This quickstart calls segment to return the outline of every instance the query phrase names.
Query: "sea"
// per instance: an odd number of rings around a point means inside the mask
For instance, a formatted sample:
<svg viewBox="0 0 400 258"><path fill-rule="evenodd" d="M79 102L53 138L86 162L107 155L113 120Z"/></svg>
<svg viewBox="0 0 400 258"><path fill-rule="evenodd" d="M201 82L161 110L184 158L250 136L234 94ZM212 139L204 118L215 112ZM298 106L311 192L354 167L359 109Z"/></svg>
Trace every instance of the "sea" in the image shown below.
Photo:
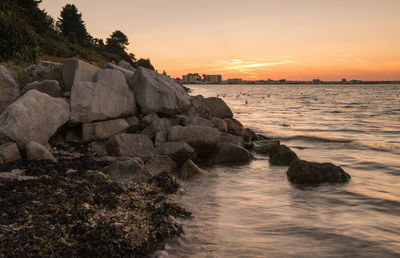
<svg viewBox="0 0 400 258"><path fill-rule="evenodd" d="M244 125L263 135L276 138L294 150L302 160L318 162L330 162L340 166L352 176L351 182L343 184L299 185L290 183L285 175L288 167L271 165L266 156L256 156L256 160L243 165L216 166L204 169L202 174L190 181L184 182L173 200L194 213L192 218L181 221L185 234L180 238L171 240L162 252L165 257L400 257L400 85L187 85L191 90L191 96L200 94L206 97L220 97L228 104L237 119Z"/></svg>

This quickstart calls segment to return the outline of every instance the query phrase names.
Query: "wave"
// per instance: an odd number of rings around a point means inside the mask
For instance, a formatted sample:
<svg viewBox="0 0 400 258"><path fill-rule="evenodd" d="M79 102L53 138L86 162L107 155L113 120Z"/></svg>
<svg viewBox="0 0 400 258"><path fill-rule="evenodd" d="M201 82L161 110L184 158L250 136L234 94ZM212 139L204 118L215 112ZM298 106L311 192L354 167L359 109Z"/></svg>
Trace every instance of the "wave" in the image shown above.
<svg viewBox="0 0 400 258"><path fill-rule="evenodd" d="M286 140L289 141L294 140L313 141L323 142L327 142L346 143L350 143L354 141L353 139L340 138L336 137L327 137L313 136L301 135L298 135L294 136L278 137L282 140Z"/></svg>
<svg viewBox="0 0 400 258"><path fill-rule="evenodd" d="M335 143L346 144L351 144L355 148L365 148L371 150L378 151L391 152L400 153L400 143L399 143L373 142L360 141L360 140L344 138L334 137L309 136L309 135L296 135L292 136L273 137L279 139L283 141L295 141L297 140L309 142Z"/></svg>

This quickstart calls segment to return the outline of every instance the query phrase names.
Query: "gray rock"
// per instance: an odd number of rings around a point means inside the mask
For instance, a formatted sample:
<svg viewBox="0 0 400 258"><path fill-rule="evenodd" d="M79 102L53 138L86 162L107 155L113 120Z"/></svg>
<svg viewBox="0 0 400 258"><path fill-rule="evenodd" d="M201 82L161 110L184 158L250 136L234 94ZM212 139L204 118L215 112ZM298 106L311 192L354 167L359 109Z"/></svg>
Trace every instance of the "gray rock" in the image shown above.
<svg viewBox="0 0 400 258"><path fill-rule="evenodd" d="M216 117L212 117L211 120L212 126L218 129L219 131L223 132L227 132L228 130L227 122L222 119Z"/></svg>
<svg viewBox="0 0 400 258"><path fill-rule="evenodd" d="M145 134L152 140L155 138L156 134L160 132L161 133L165 136L171 127L172 126L169 120L165 118L162 118L154 121L149 125L140 133Z"/></svg>
<svg viewBox="0 0 400 258"><path fill-rule="evenodd" d="M208 127L204 126L190 126L186 127L178 126L174 126L169 130L168 137L168 142L178 141L182 141L187 143L193 147L196 151L199 156L205 156L212 152L216 145L220 136L220 132L215 128Z"/></svg>
<svg viewBox="0 0 400 258"><path fill-rule="evenodd" d="M204 97L202 95L198 95L196 96L191 96L190 100L191 102L189 109L185 112L185 115L190 116L200 116L206 118L210 118L209 112L209 108L205 105L204 101Z"/></svg>
<svg viewBox="0 0 400 258"><path fill-rule="evenodd" d="M342 168L331 163L323 163L309 162L302 160L296 160L291 163L287 173L288 180L294 183L301 184L318 184L326 182L340 183L347 182L351 179L351 176L342 169Z"/></svg>
<svg viewBox="0 0 400 258"><path fill-rule="evenodd" d="M160 120L160 117L155 113L150 113L152 114L148 114L141 119L141 128L143 128L143 129L147 127L154 122Z"/></svg>
<svg viewBox="0 0 400 258"><path fill-rule="evenodd" d="M212 122L207 119L203 118L199 116L186 116L182 115L180 116L179 117L180 122L179 120L180 125L185 126L202 126L213 127L213 126Z"/></svg>
<svg viewBox="0 0 400 258"><path fill-rule="evenodd" d="M114 120L110 120L101 122L90 123L84 124L82 126L82 139L85 143L86 142L101 140L105 140L109 138L114 135L126 132L127 128L128 130L129 124L123 119L118 119Z"/></svg>
<svg viewBox="0 0 400 258"><path fill-rule="evenodd" d="M274 148L275 148L280 145L280 141L278 140L260 140L262 141L258 141L254 142L255 146L254 149L253 147L254 152L261 154L265 154L269 155L271 150Z"/></svg>
<svg viewBox="0 0 400 258"><path fill-rule="evenodd" d="M144 114L155 113L161 113L169 115L173 115L181 113L187 110L190 105L190 98L187 92L183 89L181 85L175 82L175 81L152 70L141 67L139 67L133 77L129 82L131 89L135 92L137 104L141 107Z"/></svg>
<svg viewBox="0 0 400 258"><path fill-rule="evenodd" d="M58 81L54 80L44 80L40 82L36 81L26 85L22 90L22 94L24 94L28 91L33 89L43 93L45 93L53 97L62 97L62 90L60 86L59 85Z"/></svg>
<svg viewBox="0 0 400 258"><path fill-rule="evenodd" d="M233 116L233 114L231 110L223 100L219 98L213 97L209 97L211 98L205 98L204 101L205 105L209 108L209 117L226 118L232 118Z"/></svg>
<svg viewBox="0 0 400 258"><path fill-rule="evenodd" d="M0 146L0 164L2 163L6 163L16 161L21 159L21 156L16 143L9 142L1 145Z"/></svg>
<svg viewBox="0 0 400 258"><path fill-rule="evenodd" d="M15 180L20 181L24 181L37 180L40 178L38 177L30 176L26 176L23 170L18 169L14 169L10 172L1 172L0 174L0 178L4 180L14 181Z"/></svg>
<svg viewBox="0 0 400 258"><path fill-rule="evenodd" d="M133 133L137 131L137 130L141 128L140 127L141 121L135 116L130 116L132 117L125 118L125 119L129 126L127 130L128 133Z"/></svg>
<svg viewBox="0 0 400 258"><path fill-rule="evenodd" d="M57 161L49 150L45 147L37 142L32 141L28 143L26 147L26 151L27 159L30 160L50 160L54 162L56 162Z"/></svg>
<svg viewBox="0 0 400 258"><path fill-rule="evenodd" d="M155 149L155 153L159 154L160 155L166 155L168 156L178 164L180 165L190 159L194 159L196 157L196 153L194 149L189 145L184 142L170 142L162 144Z"/></svg>
<svg viewBox="0 0 400 258"><path fill-rule="evenodd" d="M34 80L39 79L45 76L50 72L50 68L48 67L43 66L39 64L32 64L34 65L30 65L26 70L28 73Z"/></svg>
<svg viewBox="0 0 400 258"><path fill-rule="evenodd" d="M273 146L269 151L270 160L269 160L271 164L276 165L282 165L289 166L292 161L299 160L299 159L295 152L293 152L290 148L285 145L276 145L278 146Z"/></svg>
<svg viewBox="0 0 400 258"><path fill-rule="evenodd" d="M146 181L151 178L151 174L147 171L145 169L141 160L137 159L131 159L124 161L118 161L107 167L106 167L104 172L110 176L114 180L121 184L138 183L142 183Z"/></svg>
<svg viewBox="0 0 400 258"><path fill-rule="evenodd" d="M118 66L114 64L110 63L108 63L103 67L106 69L113 69L121 71L125 77L127 81L128 82L133 76L135 72L124 68L118 65Z"/></svg>
<svg viewBox="0 0 400 258"><path fill-rule="evenodd" d="M118 63L118 67L119 66L127 70L129 70L133 72L136 72L136 70L131 64L124 60L122 60Z"/></svg>
<svg viewBox="0 0 400 258"><path fill-rule="evenodd" d="M106 141L93 141L92 143L91 141L90 147L100 155L103 156L107 156L108 154L106 148Z"/></svg>
<svg viewBox="0 0 400 258"><path fill-rule="evenodd" d="M187 160L181 167L178 172L178 177L184 180L188 180L201 173L201 169L191 160Z"/></svg>
<svg viewBox="0 0 400 258"><path fill-rule="evenodd" d="M228 132L233 134L242 136L243 135L245 130L243 126L238 120L231 118L225 118L224 120L227 124Z"/></svg>
<svg viewBox="0 0 400 258"><path fill-rule="evenodd" d="M75 70L75 73L73 83L72 85L79 83L80 82L93 82L94 80L94 78L98 70L99 69L91 70L79 68ZM71 87L66 90L69 90L69 92L72 88L72 86Z"/></svg>
<svg viewBox="0 0 400 258"><path fill-rule="evenodd" d="M132 91L130 90L122 73L117 70L106 69L104 70L99 70L94 77L94 82L79 82L73 85L71 93L71 121L74 122L89 123L95 121L99 121L131 116L136 114L136 108L135 97Z"/></svg>
<svg viewBox="0 0 400 258"><path fill-rule="evenodd" d="M20 95L20 93L18 85L15 79L11 73L5 66L1 65L0 66L0 114L4 112L8 106L18 99Z"/></svg>
<svg viewBox="0 0 400 258"><path fill-rule="evenodd" d="M245 143L242 137L235 135L234 135L227 133L221 132L220 136L218 140L218 143L227 143L234 144L234 145L243 147L245 144Z"/></svg>
<svg viewBox="0 0 400 258"><path fill-rule="evenodd" d="M22 150L30 141L34 141L42 145L46 146L50 137L57 131L57 129L67 122L70 115L70 111L68 102L61 98L54 98L46 94L33 90L31 90L24 95L6 109L0 117L0 142L14 141Z"/></svg>
<svg viewBox="0 0 400 258"><path fill-rule="evenodd" d="M222 143L224 144L218 144L216 150L212 153L208 159L209 164L230 163L245 163L251 161L253 158L252 154L244 148L236 145L234 144L226 143Z"/></svg>
<svg viewBox="0 0 400 258"><path fill-rule="evenodd" d="M169 131L160 131L155 134L154 144L155 146L159 146L167 142L168 132Z"/></svg>
<svg viewBox="0 0 400 258"><path fill-rule="evenodd" d="M146 160L147 159L152 156L153 148L153 144L151 140L146 135L140 134L121 134L112 136L107 142L106 145L107 152L113 156L119 156L138 157Z"/></svg>
<svg viewBox="0 0 400 258"><path fill-rule="evenodd" d="M161 173L166 172L170 174L176 170L177 166L177 165L172 159L165 155L161 155L159 156L154 156L149 159L145 164L145 168L152 176L156 176Z"/></svg>
<svg viewBox="0 0 400 258"><path fill-rule="evenodd" d="M62 70L63 78L65 86L65 91L70 91L74 83L77 69L79 69L89 71L94 71L99 70L99 68L83 61L76 58L67 58L69 59L64 59ZM93 76L93 72L82 72L82 71L77 74L79 77L80 75L84 82L86 80L91 76L89 75Z"/></svg>

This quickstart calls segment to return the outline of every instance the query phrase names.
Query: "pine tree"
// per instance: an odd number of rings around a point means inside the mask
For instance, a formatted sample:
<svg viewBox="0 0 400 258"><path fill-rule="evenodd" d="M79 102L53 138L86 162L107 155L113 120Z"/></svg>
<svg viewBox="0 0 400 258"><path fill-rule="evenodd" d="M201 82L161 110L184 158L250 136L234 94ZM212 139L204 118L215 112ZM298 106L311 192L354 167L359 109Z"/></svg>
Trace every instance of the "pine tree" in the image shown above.
<svg viewBox="0 0 400 258"><path fill-rule="evenodd" d="M91 37L87 31L86 26L82 18L82 14L78 12L76 6L72 4L66 4L63 8L60 14L60 17L57 23L57 26L66 39L70 42L77 45L86 45L90 43L90 39Z"/></svg>

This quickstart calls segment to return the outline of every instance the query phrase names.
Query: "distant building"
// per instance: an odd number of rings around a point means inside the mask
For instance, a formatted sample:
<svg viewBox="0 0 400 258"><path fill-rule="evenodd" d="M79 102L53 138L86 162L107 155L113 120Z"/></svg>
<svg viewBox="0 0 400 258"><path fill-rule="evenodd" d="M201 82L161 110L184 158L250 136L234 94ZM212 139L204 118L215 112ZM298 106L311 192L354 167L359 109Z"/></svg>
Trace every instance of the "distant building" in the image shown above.
<svg viewBox="0 0 400 258"><path fill-rule="evenodd" d="M181 76L183 77L182 78L183 83L196 83L202 80L201 79L201 78L199 74L197 73L190 73L186 75Z"/></svg>
<svg viewBox="0 0 400 258"><path fill-rule="evenodd" d="M233 78L235 79L228 79L227 82L229 84L242 84L243 82L243 80L238 78Z"/></svg>
<svg viewBox="0 0 400 258"><path fill-rule="evenodd" d="M221 83L222 81L222 75L209 75L203 74L203 82L206 83Z"/></svg>

